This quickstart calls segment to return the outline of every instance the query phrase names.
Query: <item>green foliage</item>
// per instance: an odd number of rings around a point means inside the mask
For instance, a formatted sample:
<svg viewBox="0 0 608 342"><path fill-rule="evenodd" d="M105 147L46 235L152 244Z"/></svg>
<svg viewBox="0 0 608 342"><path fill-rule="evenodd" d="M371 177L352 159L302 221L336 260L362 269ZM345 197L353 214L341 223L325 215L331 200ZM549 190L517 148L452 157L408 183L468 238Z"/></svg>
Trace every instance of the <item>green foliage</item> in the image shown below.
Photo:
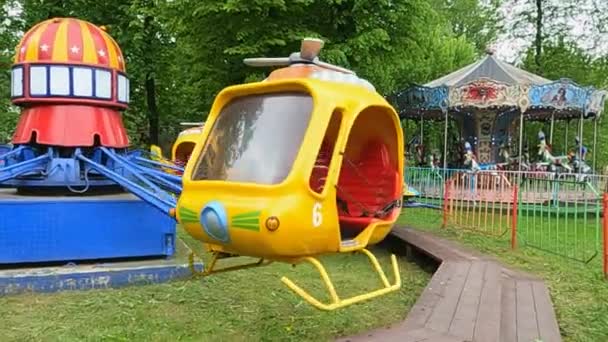
<svg viewBox="0 0 608 342"><path fill-rule="evenodd" d="M595 58L588 54L574 43L566 41L563 36L554 42L547 42L543 47L544 54L541 58L545 70L541 74L541 76L554 80L562 78L569 78L582 85L592 85L602 87L605 83L605 76L599 74L604 70L605 64L605 60ZM523 63L523 68L529 68L533 67L534 61L534 51L528 50L524 56Z"/></svg>
<svg viewBox="0 0 608 342"><path fill-rule="evenodd" d="M502 19L498 7L502 4L519 4L518 0L463 0L459 1L443 0L213 0L201 1L133 0L125 2L116 0L97 2L86 0L61 1L55 0L1 0L0 17L6 17L10 8L22 9L0 23L0 62L3 70L0 74L0 93L9 94L9 70L14 49L21 35L37 22L53 16L75 16L109 28L110 33L123 49L131 82L132 103L124 115L126 126L134 146L150 142L151 125L159 125L161 146L168 147L180 128L179 121L203 121L217 93L227 85L263 80L272 69L247 67L242 62L242 58L264 56L286 56L298 50L301 38L309 36L324 38L326 45L320 56L323 60L350 68L371 81L381 93L388 95L413 83L424 83L474 61L475 57L494 40ZM583 84L605 85L606 58L591 60L586 50L573 50L568 43L553 38L545 47L547 58L543 59L549 78L570 77ZM8 95L0 96L0 140L11 134L18 116L15 108L10 106ZM558 3L554 1L546 4L546 18L559 18L572 3ZM535 19L532 4L520 3L520 26L524 28ZM150 89L145 85L150 79L155 80L151 103L149 99ZM557 30L557 23L553 23L544 31L547 35ZM151 108L150 104L157 104L158 123ZM530 67L529 57L523 65ZM442 132L437 131L435 135L441 138ZM587 71L590 64L594 72Z"/></svg>
<svg viewBox="0 0 608 342"><path fill-rule="evenodd" d="M243 58L261 56L286 56L299 49L300 39L308 36L324 38L326 44L321 59L350 68L373 83L381 93L388 94L413 82L424 82L472 61L475 53L475 46L466 34L454 33L445 8L436 12L429 0L302 0L289 2L281 0L231 0L185 1L145 0L92 2L85 0L64 1L50 0L3 0L22 10L10 22L10 28L1 31L0 48L4 69L8 71L14 47L21 34L39 21L56 16L73 16L106 26L124 51L131 84L132 103L123 118L134 145L148 142L150 132L149 125L156 125L149 97L150 89L146 87L146 80L154 79L153 101L159 114L161 144L167 146L179 130L178 121L200 121L204 119L217 93L227 85L262 80L272 70L247 67L242 62ZM8 109L8 98L3 96L0 105L4 113L13 113L0 119L0 134L12 131L17 115ZM0 79L0 90L7 94L9 84L8 73L3 73Z"/></svg>
<svg viewBox="0 0 608 342"><path fill-rule="evenodd" d="M196 68L192 75L197 75L204 88L213 94L226 85L242 82L261 71L244 66L241 61L245 57L266 56L286 56L298 50L301 38L308 36L320 37L327 42L320 58L355 70L363 77L367 78L383 93L388 93L405 86L410 82L419 82L470 60L473 54L472 46L463 39L454 38L447 27L443 26L440 16L433 10L428 2L420 0L374 1L297 1L287 5L285 1L248 1L244 0L222 1L217 0L201 2L191 0L178 4L174 10L188 15L175 20L179 40L191 47ZM200 102L201 106L208 108L211 98Z"/></svg>
<svg viewBox="0 0 608 342"><path fill-rule="evenodd" d="M457 37L464 37L473 43L478 52L484 52L495 39L500 28L500 24L503 18L499 10L502 0L491 0L487 1L471 0L432 0L431 2L434 8L445 17Z"/></svg>
<svg viewBox="0 0 608 342"><path fill-rule="evenodd" d="M19 22L13 17L9 15L9 11L14 5L15 1L11 0L0 0L0 18L5 18L0 21L0 143L8 142L11 138L13 129L18 119L18 111L10 104L10 67L12 63L14 50L19 38L16 32L19 27Z"/></svg>

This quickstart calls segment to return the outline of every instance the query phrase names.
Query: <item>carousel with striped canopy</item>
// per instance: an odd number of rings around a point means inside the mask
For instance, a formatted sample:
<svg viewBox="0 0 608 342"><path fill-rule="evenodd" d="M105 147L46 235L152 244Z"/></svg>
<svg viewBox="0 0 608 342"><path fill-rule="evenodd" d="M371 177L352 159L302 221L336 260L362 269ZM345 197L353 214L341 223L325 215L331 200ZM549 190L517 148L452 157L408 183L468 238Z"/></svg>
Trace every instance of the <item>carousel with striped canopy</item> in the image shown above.
<svg viewBox="0 0 608 342"><path fill-rule="evenodd" d="M166 169L182 172L182 168L153 160L144 151L129 150L129 139L121 116L129 102L129 80L126 73L125 59L120 48L104 27L74 18L55 18L41 22L25 33L15 52L14 64L11 70L11 100L22 111L11 142L0 149L0 221L0 264L159 256L171 256L174 250L175 224L166 213L175 206L176 196L181 190L181 178Z"/></svg>
<svg viewBox="0 0 608 342"><path fill-rule="evenodd" d="M12 71L12 91L11 96L13 103L23 107L21 117L13 138L13 143L22 144L33 142L46 145L65 146L92 146L96 144L109 147L122 148L129 146L127 134L122 122L120 111L127 108L129 100L129 81L126 75L124 58L118 45L103 28L81 20L67 19L53 19L42 22L27 32L18 46Z"/></svg>

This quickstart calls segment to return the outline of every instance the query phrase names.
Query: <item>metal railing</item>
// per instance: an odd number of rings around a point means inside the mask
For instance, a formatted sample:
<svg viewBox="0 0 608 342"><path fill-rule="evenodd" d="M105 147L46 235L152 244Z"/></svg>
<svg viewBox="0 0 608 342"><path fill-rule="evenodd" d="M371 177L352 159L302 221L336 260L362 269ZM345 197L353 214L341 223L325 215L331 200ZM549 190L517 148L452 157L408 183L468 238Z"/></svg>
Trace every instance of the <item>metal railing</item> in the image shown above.
<svg viewBox="0 0 608 342"><path fill-rule="evenodd" d="M497 237L509 237L513 249L519 244L567 258L587 263L596 257L602 250L602 229L608 230L608 220L600 220L605 211L602 198L604 193L608 192L608 177L604 175L567 174L533 171L516 171L486 170L474 172L468 170L410 167L405 169L405 180L408 186L417 190L420 194L410 201L434 205L435 210L405 208L406 223L413 225L436 225L440 222L442 226L469 230L486 235ZM604 257L608 264L608 246L604 246Z"/></svg>

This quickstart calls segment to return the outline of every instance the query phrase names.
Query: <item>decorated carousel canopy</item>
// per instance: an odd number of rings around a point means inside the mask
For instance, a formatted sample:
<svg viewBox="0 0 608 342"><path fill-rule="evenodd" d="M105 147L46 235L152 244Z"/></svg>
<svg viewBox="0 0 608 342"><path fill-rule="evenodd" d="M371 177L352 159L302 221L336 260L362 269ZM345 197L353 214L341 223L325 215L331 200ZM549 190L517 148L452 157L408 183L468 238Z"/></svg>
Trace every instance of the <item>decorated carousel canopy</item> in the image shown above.
<svg viewBox="0 0 608 342"><path fill-rule="evenodd" d="M491 109L499 112L522 111L528 119L537 120L578 118L582 115L586 118L599 116L603 110L607 92L590 87L583 87L568 79L552 81L513 66L497 59L489 50L484 58L465 67L424 85L414 85L388 98L399 112L401 118L415 118L444 119L446 112L454 116L460 113L472 113L478 110Z"/></svg>

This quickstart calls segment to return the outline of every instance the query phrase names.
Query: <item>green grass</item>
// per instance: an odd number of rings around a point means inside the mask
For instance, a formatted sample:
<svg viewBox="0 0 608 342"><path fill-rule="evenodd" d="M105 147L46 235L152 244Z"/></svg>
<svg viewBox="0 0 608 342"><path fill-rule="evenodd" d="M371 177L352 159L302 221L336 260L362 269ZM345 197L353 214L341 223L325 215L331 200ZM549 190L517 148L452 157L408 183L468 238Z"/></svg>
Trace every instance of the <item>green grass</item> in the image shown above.
<svg viewBox="0 0 608 342"><path fill-rule="evenodd" d="M549 287L558 322L564 341L608 341L608 282L603 278L601 253L587 264L542 251L530 245L540 245L542 235L542 247L555 253L567 253L568 249L583 248L565 236L573 237L571 224L568 233L548 228L556 223L551 219L524 222L520 223L524 228L520 233L520 248L511 251L509 234L501 237L488 236L467 230L451 227L441 229L442 217L441 211L426 209L405 209L400 222L416 228L430 231L437 235L460 242L467 246L496 257L507 265L536 275L544 279ZM577 236L580 245L582 240L586 249L595 240L595 230L591 231L587 223L578 225L577 232L584 232ZM590 250L585 250L586 256ZM559 241L554 237L560 236Z"/></svg>
<svg viewBox="0 0 608 342"><path fill-rule="evenodd" d="M285 264L274 264L264 267L220 274L209 277L159 284L114 289L50 294L26 294L0 298L0 341L72 341L77 340L106 341L320 341L357 333L398 322L404 318L428 282L430 275L412 263L399 259L403 286L401 290L383 297L333 312L324 312L314 309L281 284L280 277L286 275L321 299L327 298L317 273L310 265L299 265L295 268ZM379 287L380 283L364 255L330 255L322 259L334 281L338 292L343 297ZM380 249L373 249L391 280L388 253ZM193 244L192 240L184 237L188 244Z"/></svg>

